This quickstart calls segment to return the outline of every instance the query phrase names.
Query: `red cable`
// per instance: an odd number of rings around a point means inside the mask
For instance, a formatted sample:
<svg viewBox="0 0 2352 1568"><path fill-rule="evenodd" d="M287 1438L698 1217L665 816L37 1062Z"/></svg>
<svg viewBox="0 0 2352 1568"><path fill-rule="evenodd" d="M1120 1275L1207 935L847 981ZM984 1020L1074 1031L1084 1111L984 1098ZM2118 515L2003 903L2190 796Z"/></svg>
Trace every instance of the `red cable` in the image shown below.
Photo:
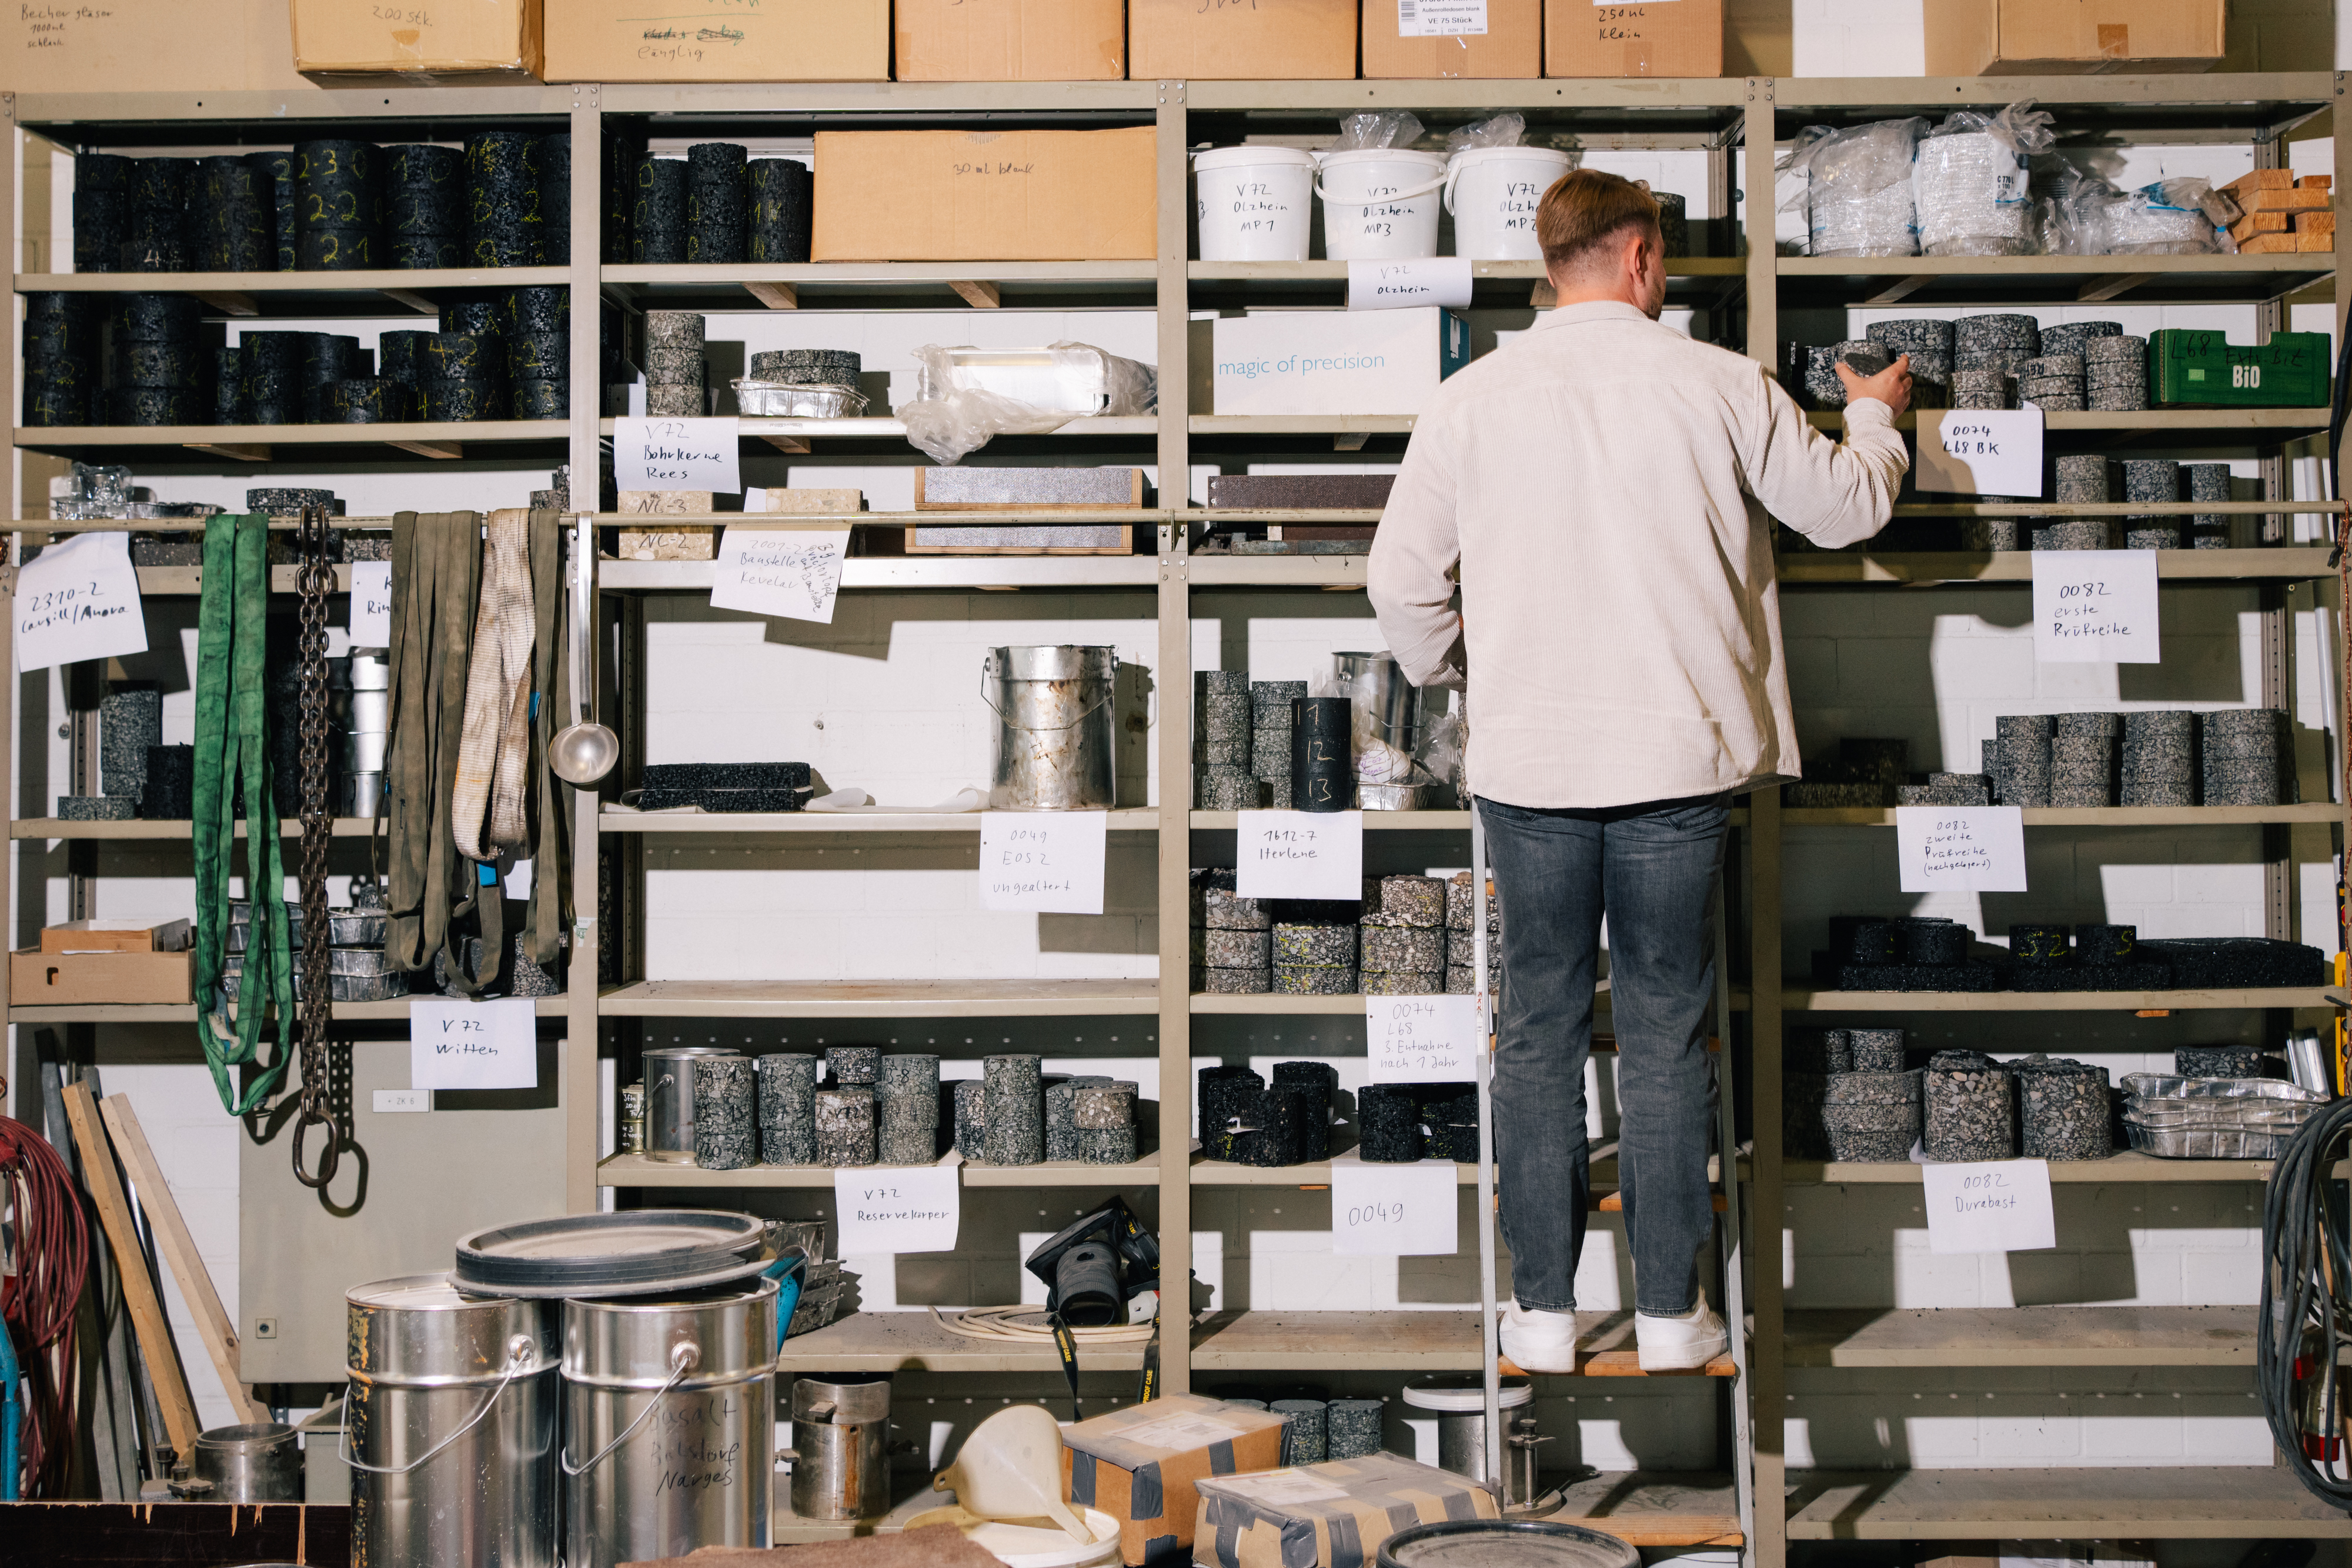
<svg viewBox="0 0 2352 1568"><path fill-rule="evenodd" d="M62 1157L37 1131L13 1118L0 1115L0 1195L12 1211L16 1272L0 1275L0 1332L9 1332L32 1395L30 1417L22 1430L26 1497L65 1497L76 1425L70 1391L75 1387L75 1316L89 1269L89 1231L76 1184Z"/></svg>

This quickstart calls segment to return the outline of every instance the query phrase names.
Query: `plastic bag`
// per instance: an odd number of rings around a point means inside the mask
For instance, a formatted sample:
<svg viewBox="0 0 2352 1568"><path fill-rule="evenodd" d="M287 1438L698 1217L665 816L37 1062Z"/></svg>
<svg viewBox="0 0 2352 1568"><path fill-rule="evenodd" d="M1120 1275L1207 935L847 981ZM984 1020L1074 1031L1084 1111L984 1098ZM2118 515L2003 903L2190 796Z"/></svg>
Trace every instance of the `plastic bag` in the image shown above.
<svg viewBox="0 0 2352 1568"><path fill-rule="evenodd" d="M1456 802L1467 802L1470 797L1464 768L1467 737L1466 721L1460 713L1448 713L1425 719L1414 758L1417 768L1428 781L1444 783L1453 790Z"/></svg>
<svg viewBox="0 0 2352 1568"><path fill-rule="evenodd" d="M2054 117L2022 99L1992 115L1972 110L1956 111L1926 135L1916 151L1915 188L1921 254L1932 256L1990 256L2030 254L2036 238L2029 191L2029 158L2053 145Z"/></svg>
<svg viewBox="0 0 2352 1568"><path fill-rule="evenodd" d="M1821 126L1804 127L1777 165L1780 171L1800 176L1804 183L1782 204L1782 210L1805 210L1810 232L1808 254L1819 256L1893 256L1919 253L1912 175L1916 146L1927 122L1917 117L1840 130Z"/></svg>
<svg viewBox="0 0 2352 1568"><path fill-rule="evenodd" d="M2138 255L2165 254L2212 254L2222 249L2220 232L2206 208L2207 198L2214 194L2209 182L2197 178L2176 178L2154 183L2117 198L2105 208L2105 250L2110 254Z"/></svg>
<svg viewBox="0 0 2352 1568"><path fill-rule="evenodd" d="M1465 124L1448 132L1445 139L1445 152L1450 156L1473 148L1519 146L1523 143L1526 126L1525 117L1516 112L1505 112L1487 119Z"/></svg>
<svg viewBox="0 0 2352 1568"><path fill-rule="evenodd" d="M1358 112L1342 118L1339 138L1327 152L1411 147L1423 133L1423 122L1410 111Z"/></svg>
<svg viewBox="0 0 2352 1568"><path fill-rule="evenodd" d="M1415 737L1412 733L1391 734L1374 714L1376 694L1371 682L1352 680L1339 672L1335 662L1333 668L1318 673L1310 680L1310 695L1320 697L1343 697L1349 701L1351 713L1350 739L1355 778L1359 783L1403 785L1428 782L1428 777L1417 770L1412 755Z"/></svg>
<svg viewBox="0 0 2352 1568"><path fill-rule="evenodd" d="M1080 342L1062 341L1048 345L1043 374L1079 380L1087 388L1099 387L1102 405L1083 411L1045 407L988 387L982 370L957 365L953 350L929 344L918 350L919 396L894 411L905 424L908 442L940 464L951 465L1000 434L1046 434L1086 413L1133 416L1150 413L1156 405L1156 369Z"/></svg>
<svg viewBox="0 0 2352 1568"><path fill-rule="evenodd" d="M2058 172L2050 194L2038 215L2042 251L2054 255L2081 256L2105 254L2108 244L2107 210L2124 196L2112 183L2096 175L2067 164Z"/></svg>

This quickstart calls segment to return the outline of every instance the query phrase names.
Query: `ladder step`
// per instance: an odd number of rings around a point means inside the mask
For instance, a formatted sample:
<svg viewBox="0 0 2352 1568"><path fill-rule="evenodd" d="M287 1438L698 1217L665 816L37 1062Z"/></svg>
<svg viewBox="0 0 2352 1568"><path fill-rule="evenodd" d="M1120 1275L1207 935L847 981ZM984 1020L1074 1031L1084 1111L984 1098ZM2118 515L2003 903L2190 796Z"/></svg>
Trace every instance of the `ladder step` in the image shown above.
<svg viewBox="0 0 2352 1568"><path fill-rule="evenodd" d="M1736 1516L1684 1515L1635 1513L1595 1515L1579 1515L1565 1511L1543 1516L1549 1521L1583 1525L1614 1536L1635 1547L1740 1546L1746 1544Z"/></svg>
<svg viewBox="0 0 2352 1568"><path fill-rule="evenodd" d="M1636 1350L1612 1350L1580 1354L1577 1372L1564 1375L1541 1375L1599 1377L1703 1376L1728 1378L1738 1376L1738 1365L1727 1352L1701 1368L1663 1373L1647 1373L1641 1369ZM1499 1370L1503 1376L1537 1375L1528 1374L1506 1358L1499 1358Z"/></svg>
<svg viewBox="0 0 2352 1568"><path fill-rule="evenodd" d="M1593 1212L1620 1213L1623 1212L1622 1191L1611 1191L1597 1197L1592 1204ZM1712 1194L1712 1207L1717 1214L1725 1212L1727 1206L1727 1196L1720 1192Z"/></svg>

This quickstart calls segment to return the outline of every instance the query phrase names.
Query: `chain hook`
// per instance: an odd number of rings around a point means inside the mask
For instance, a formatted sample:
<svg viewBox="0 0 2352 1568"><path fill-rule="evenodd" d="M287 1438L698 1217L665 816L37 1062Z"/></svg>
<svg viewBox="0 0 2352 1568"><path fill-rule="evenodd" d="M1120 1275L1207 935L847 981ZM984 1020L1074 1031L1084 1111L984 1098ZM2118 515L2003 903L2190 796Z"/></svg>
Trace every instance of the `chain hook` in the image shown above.
<svg viewBox="0 0 2352 1568"><path fill-rule="evenodd" d="M299 890L303 921L298 1005L302 1081L299 1115L290 1153L297 1179L312 1189L325 1188L337 1170L345 1131L332 1111L330 1091L329 1040L332 1027L332 979L329 952L331 935L326 892L327 861L333 822L328 768L330 689L326 656L326 601L335 587L327 508L310 504L301 508L296 530L300 633L299 642L299 811L302 837ZM303 1155L305 1133L314 1125L326 1128L326 1144L315 1176L306 1169Z"/></svg>

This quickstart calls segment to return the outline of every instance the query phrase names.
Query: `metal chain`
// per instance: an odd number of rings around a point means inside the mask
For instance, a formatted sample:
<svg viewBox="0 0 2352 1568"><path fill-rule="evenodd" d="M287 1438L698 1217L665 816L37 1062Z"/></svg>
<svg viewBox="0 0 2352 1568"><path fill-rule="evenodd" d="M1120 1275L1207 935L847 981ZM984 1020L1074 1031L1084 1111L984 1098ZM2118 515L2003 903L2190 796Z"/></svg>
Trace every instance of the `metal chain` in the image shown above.
<svg viewBox="0 0 2352 1568"><path fill-rule="evenodd" d="M337 1171L342 1132L332 1113L330 1094L329 1039L333 1020L330 950L331 932L326 880L334 812L329 796L329 716L331 697L326 658L328 599L336 588L334 569L329 559L328 513L323 507L307 506L301 512L297 536L299 602L299 781L302 841L299 886L302 930L299 1004L302 1086L291 1154L298 1180L314 1188L325 1187ZM312 1126L324 1126L326 1142L315 1176L304 1168L303 1134Z"/></svg>

